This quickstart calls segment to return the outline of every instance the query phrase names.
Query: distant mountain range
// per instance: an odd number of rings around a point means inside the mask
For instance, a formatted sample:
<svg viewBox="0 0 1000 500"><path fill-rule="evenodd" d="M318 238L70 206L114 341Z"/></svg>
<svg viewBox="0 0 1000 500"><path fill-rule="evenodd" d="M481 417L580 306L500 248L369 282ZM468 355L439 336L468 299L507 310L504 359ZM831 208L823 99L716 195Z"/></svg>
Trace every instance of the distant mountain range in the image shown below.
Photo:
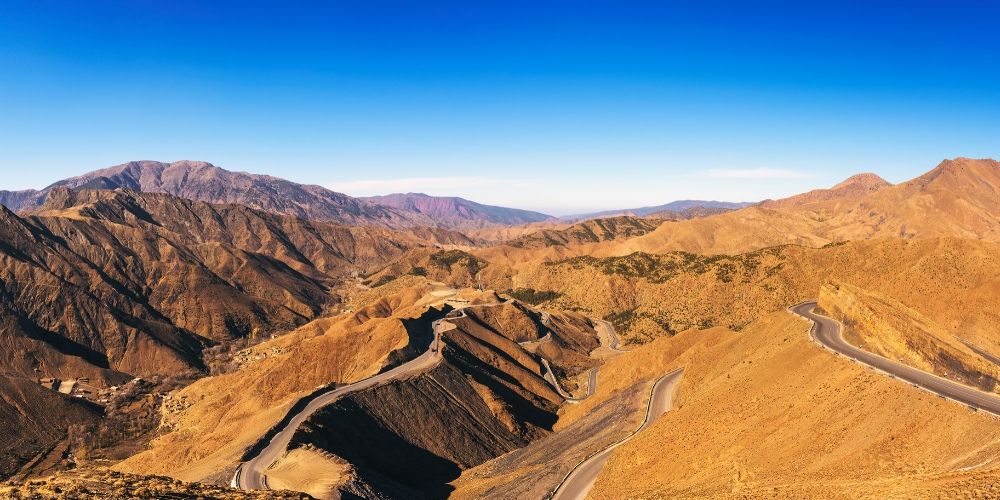
<svg viewBox="0 0 1000 500"><path fill-rule="evenodd" d="M260 210L318 221L333 222L354 226L371 225L396 229L423 226L431 227L464 228L494 225L514 225L555 219L538 212L486 205L455 197L435 197L420 193L394 194L365 198L356 198L315 185L304 185L271 176L229 171L201 161L179 161L171 163L152 161L135 161L59 181L41 190L0 191L0 203L16 212L31 212L42 206L52 190L60 188L81 189L127 189L144 192L161 193L214 204L238 204Z"/></svg>
<svg viewBox="0 0 1000 500"><path fill-rule="evenodd" d="M114 189L123 188L137 191L168 194L193 200L217 204L238 204L260 210L315 220L335 222L348 225L372 225L394 228L434 225L429 218L364 201L314 185L302 185L275 177L228 171L205 162L185 161L166 163L151 161L136 161L96 171L60 181L39 191L0 192L0 203L17 212L34 210L43 205L51 190L59 188L84 189Z"/></svg>
<svg viewBox="0 0 1000 500"><path fill-rule="evenodd" d="M624 216L635 216L644 217L664 213L680 213L694 209L714 209L735 210L756 204L753 202L728 202L705 200L679 200L662 205L642 207L629 209L613 210L571 215L560 217L563 221L580 221L590 219Z"/></svg>
<svg viewBox="0 0 1000 500"><path fill-rule="evenodd" d="M421 193L396 193L387 195L360 198L374 203L413 213L423 214L435 220L450 220L505 225L515 225L553 220L557 218L546 214L525 210L487 205L456 197L436 197Z"/></svg>
<svg viewBox="0 0 1000 500"><path fill-rule="evenodd" d="M357 198L316 185L303 185L272 176L229 171L202 161L180 161L169 163L154 161L134 161L59 181L41 190L0 191L0 203L15 212L33 212L40 208L54 189L127 189L141 192L160 193L213 204L237 204L264 211L307 219L356 226L370 225L395 229L418 227L435 227L463 229L562 221L569 222L626 215L681 219L741 208L751 204L696 200L683 200L656 206L589 213L558 218L539 212L483 204L457 197L440 197L419 193L401 193Z"/></svg>

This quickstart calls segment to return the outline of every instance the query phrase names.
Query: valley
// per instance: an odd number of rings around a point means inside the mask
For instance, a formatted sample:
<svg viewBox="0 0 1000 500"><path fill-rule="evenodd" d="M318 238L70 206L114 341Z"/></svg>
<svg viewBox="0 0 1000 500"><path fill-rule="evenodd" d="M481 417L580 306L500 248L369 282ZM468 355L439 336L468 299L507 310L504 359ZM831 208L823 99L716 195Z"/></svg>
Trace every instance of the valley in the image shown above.
<svg viewBox="0 0 1000 500"><path fill-rule="evenodd" d="M1000 178L1000 163L960 158L944 162L924 176L894 186L867 173L827 189L744 207L709 207L568 221L422 197L351 201L274 178L230 173L204 163L133 162L4 199L20 211L0 209L0 321L4 351L1 413L15 425L0 438L11 451L0 464L11 491L82 487L96 477L116 477L122 491L217 488L215 495L332 498L549 498L831 496L920 496L955 489L992 492L1000 430L999 314L985 304L1000 295L1000 243L994 233L1000 207L991 196ZM233 191L250 186L337 200L339 205L250 203ZM472 218L461 223L441 210L457 210Z"/></svg>

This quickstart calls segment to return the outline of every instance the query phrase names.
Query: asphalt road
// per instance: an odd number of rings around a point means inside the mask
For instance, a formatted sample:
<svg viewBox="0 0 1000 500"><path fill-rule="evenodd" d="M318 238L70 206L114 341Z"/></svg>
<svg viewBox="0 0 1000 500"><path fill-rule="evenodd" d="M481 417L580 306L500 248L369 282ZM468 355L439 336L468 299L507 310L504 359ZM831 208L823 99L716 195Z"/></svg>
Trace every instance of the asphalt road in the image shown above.
<svg viewBox="0 0 1000 500"><path fill-rule="evenodd" d="M418 357L397 367L364 380L334 389L315 398L300 412L290 419L287 425L273 437L267 446L256 456L240 465L235 472L231 483L233 487L246 490L257 489L268 489L266 472L284 453L296 429L307 419L321 408L348 394L375 386L405 375L420 372L435 366L441 359L441 351L440 347L442 328L441 322L465 316L465 308L488 307L497 304L468 305L456 310L456 317L435 321L432 325L435 338L429 349ZM556 388L559 393L571 403L576 403L591 396L596 389L597 377L597 368L591 369L587 396L574 398L563 392L549 366L547 360L541 359L546 369L546 377ZM608 347L617 351L618 340L613 327L606 322L602 322L610 339Z"/></svg>
<svg viewBox="0 0 1000 500"><path fill-rule="evenodd" d="M392 369L355 383L340 387L319 396L308 404L300 413L296 414L282 430L275 435L267 446L256 456L241 465L237 470L231 483L234 487L242 489L267 489L266 471L285 451L296 429L308 418L318 410L347 394L366 389L408 374L420 372L436 365L441 360L440 337L442 327L439 320L432 323L434 338L429 349L416 358Z"/></svg>
<svg viewBox="0 0 1000 500"><path fill-rule="evenodd" d="M965 340L959 337L958 340L975 352L985 359L995 364L1000 365L1000 357L996 356L972 343Z"/></svg>
<svg viewBox="0 0 1000 500"><path fill-rule="evenodd" d="M840 325L836 320L812 312L817 304L814 300L794 306L790 309L793 313L811 320L813 324L810 333L817 342L829 349L902 380L925 389L933 393L976 409L982 410L1000 416L1000 397L899 363L857 348L847 343L842 337Z"/></svg>
<svg viewBox="0 0 1000 500"><path fill-rule="evenodd" d="M541 361L546 371L544 377L568 403L575 404L580 402L592 396L596 390L598 370L598 367L592 368L589 374L588 387L587 394L581 397L573 397L562 389L549 363L546 359L542 358ZM618 339L614 327L609 322L601 320L595 326L603 347L607 347L614 352L621 353L628 352L618 348ZM547 339L551 340L551 331L537 342ZM543 318L543 323L547 322L547 318Z"/></svg>
<svg viewBox="0 0 1000 500"><path fill-rule="evenodd" d="M605 345L612 350L618 352L628 352L618 348L619 342L615 329L611 323L605 320L598 320L595 325L595 329L602 333L608 337L608 343Z"/></svg>
<svg viewBox="0 0 1000 500"><path fill-rule="evenodd" d="M605 464L610 458L614 449L620 446L648 427L662 415L671 409L674 391L683 374L683 369L677 369L661 377L654 385L651 391L645 418L641 426L628 436L583 461L573 469L556 489L551 498L555 500L584 500L593 487L599 475Z"/></svg>
<svg viewBox="0 0 1000 500"><path fill-rule="evenodd" d="M553 386L559 394L564 399L569 403L574 404L578 403L592 396L596 389L598 369L595 367L590 370L587 394L581 397L573 397L562 389L549 363L545 358L541 358L541 362L546 371L543 378Z"/></svg>

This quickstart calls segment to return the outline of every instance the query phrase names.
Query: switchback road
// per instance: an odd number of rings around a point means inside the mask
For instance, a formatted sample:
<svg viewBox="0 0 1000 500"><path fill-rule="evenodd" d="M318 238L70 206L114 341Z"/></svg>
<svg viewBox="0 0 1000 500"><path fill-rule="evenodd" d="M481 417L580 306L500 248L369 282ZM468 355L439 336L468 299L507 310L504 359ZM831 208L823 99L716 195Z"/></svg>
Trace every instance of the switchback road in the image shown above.
<svg viewBox="0 0 1000 500"><path fill-rule="evenodd" d="M266 471L285 451L295 431L304 421L321 408L335 401L344 395L363 390L408 374L420 372L431 368L441 361L440 337L443 326L441 325L442 319L432 323L434 338L426 351L415 359L389 370L358 382L340 387L319 396L313 400L300 412L290 419L287 425L276 434L261 452L238 468L231 483L234 487L242 489L267 489Z"/></svg>

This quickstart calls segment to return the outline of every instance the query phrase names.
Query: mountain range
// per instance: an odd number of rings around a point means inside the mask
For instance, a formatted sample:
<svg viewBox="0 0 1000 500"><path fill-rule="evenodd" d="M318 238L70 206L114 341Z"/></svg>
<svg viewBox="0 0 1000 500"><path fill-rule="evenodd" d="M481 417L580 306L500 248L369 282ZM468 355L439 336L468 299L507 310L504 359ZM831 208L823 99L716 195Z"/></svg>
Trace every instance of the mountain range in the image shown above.
<svg viewBox="0 0 1000 500"><path fill-rule="evenodd" d="M872 173L857 174L831 187L749 205L691 200L629 211L628 215L563 220L532 212L413 193L361 199L268 176L229 172L202 162L134 162L61 181L43 190L0 193L0 240L0 416L1 476L16 480L0 488L66 488L90 474L140 484L121 496L152 496L144 484L156 484L159 497L189 486L163 484L162 476L223 488L237 481L253 457L285 428L290 444L263 471L267 487L306 492L316 497L538 498L550 495L580 462L619 442L592 489L595 498L730 496L739 477L739 496L849 497L860 488L870 497L915 496L953 484L985 489L1000 481L1000 468L991 465L1000 429L992 418L841 359L817 347L788 306L812 299L844 328L843 339L881 356L993 396L1000 394L1000 369L989 355L1000 352L1000 314L991 306L1000 296L1000 162L956 157L909 181L893 184ZM637 434L659 381L683 367L675 407ZM312 401L334 393L342 395L306 415ZM758 442L765 455L731 443ZM67 470L55 481L36 477Z"/></svg>
<svg viewBox="0 0 1000 500"><path fill-rule="evenodd" d="M386 195L361 198L379 205L387 206L406 211L425 215L435 221L460 221L468 223L478 223L482 225L515 225L557 220L553 217L539 212L486 205L456 197L439 197L431 196L421 193L397 193Z"/></svg>
<svg viewBox="0 0 1000 500"><path fill-rule="evenodd" d="M678 200L666 204L629 209L611 210L589 213L564 216L559 219L567 221L583 221L581 220L622 216L637 216L641 217L652 216L659 214L674 214L696 209L711 209L734 210L755 204L751 202L727 202L704 200Z"/></svg>
<svg viewBox="0 0 1000 500"><path fill-rule="evenodd" d="M737 209L749 204L690 200L678 201L659 206L603 212L558 218L537 212L482 204L461 198L431 196L421 193L402 193L356 198L315 185L304 185L271 176L229 171L202 161L180 161L169 163L153 161L134 161L62 180L40 190L0 191L0 203L15 212L31 212L41 207L53 189L129 189L135 191L166 194L214 204L239 204L260 210L308 219L356 226L373 225L389 228L438 227L468 230L478 228L564 221L578 221L615 215L631 215L646 216L661 212L664 217L685 217L681 212L702 209Z"/></svg>

